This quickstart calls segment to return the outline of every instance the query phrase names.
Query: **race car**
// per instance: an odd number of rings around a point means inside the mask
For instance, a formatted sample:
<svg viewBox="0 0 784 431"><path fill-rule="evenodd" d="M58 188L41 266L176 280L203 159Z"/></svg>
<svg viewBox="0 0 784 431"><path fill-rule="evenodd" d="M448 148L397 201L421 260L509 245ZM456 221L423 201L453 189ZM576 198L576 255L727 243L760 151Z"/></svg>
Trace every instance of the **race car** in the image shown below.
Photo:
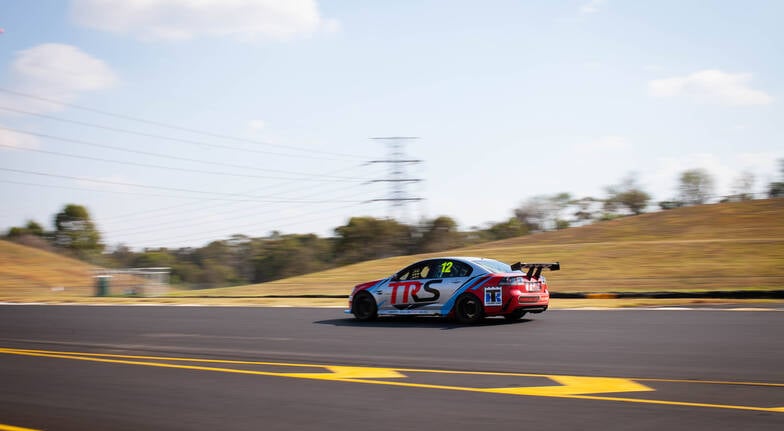
<svg viewBox="0 0 784 431"><path fill-rule="evenodd" d="M476 257L442 257L423 260L412 264L387 278L356 285L350 295L346 314L353 314L358 321L369 321L384 315L415 315L452 316L462 323L475 323L487 316L503 316L509 320L518 320L527 313L540 313L548 309L549 293L546 279L541 273L543 269L560 270L560 263L526 263L520 262L510 265L496 260Z"/></svg>

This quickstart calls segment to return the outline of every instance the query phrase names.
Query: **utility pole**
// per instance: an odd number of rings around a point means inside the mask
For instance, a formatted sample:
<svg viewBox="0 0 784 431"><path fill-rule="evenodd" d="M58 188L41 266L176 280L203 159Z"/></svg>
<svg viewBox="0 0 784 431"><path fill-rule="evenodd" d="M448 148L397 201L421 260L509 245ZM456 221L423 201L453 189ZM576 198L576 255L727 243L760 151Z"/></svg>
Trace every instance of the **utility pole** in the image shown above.
<svg viewBox="0 0 784 431"><path fill-rule="evenodd" d="M417 183L424 180L420 178L408 178L405 169L408 165L416 165L421 164L423 160L406 158L405 153L404 144L408 141L419 139L418 137L391 136L389 137L375 137L370 139L382 141L388 146L389 155L387 159L370 161L371 164L385 164L389 166L388 178L375 180L370 182L384 182L390 184L388 198L370 200L370 202L389 202L390 205L388 217L399 221L406 222L408 217L407 206L410 202L422 201L424 198L411 196L407 193L406 186L411 183Z"/></svg>

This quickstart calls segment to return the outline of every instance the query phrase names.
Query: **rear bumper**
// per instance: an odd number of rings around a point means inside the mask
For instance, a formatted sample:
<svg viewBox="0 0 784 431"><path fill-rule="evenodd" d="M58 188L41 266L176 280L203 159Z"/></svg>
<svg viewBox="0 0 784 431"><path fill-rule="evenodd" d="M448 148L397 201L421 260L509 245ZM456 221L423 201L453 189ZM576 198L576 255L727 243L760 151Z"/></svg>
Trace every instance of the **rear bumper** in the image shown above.
<svg viewBox="0 0 784 431"><path fill-rule="evenodd" d="M528 308L548 306L550 297L549 292L545 291L541 292L514 292L515 294L508 308L518 309L519 308Z"/></svg>

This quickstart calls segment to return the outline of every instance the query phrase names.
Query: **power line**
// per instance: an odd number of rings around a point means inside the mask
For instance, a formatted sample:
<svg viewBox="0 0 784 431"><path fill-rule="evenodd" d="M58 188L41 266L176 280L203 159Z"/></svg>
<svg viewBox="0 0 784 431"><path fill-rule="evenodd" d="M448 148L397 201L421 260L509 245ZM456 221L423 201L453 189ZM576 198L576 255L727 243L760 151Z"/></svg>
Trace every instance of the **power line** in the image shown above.
<svg viewBox="0 0 784 431"><path fill-rule="evenodd" d="M150 237L150 233L158 237L162 236L161 232L164 231L167 237L175 232L189 229L198 226L200 234L211 231L204 229L215 225L196 219L190 219L181 221L172 227L156 226L148 229L124 231L116 230L111 231L112 235L135 236ZM281 218L274 218L266 220L255 220L249 223L237 225L231 223L231 228L253 227L263 225L270 225L279 226L281 222L289 222L297 219L303 216L303 215ZM305 213L304 215L323 214L329 212L329 209L323 209L319 211L313 211ZM223 222L229 220L236 220L249 217L247 214L240 217L236 217L224 218L217 222ZM338 207L343 208L358 206L361 204L351 204ZM227 224L223 224L215 231L225 230Z"/></svg>
<svg viewBox="0 0 784 431"><path fill-rule="evenodd" d="M182 227L184 223L200 220L205 216L200 215L196 217L180 217L174 220L162 221L156 219L155 228L140 231L135 227L120 228L112 231L114 233L134 234L150 232L155 232L163 230L168 230L168 226ZM261 215L280 212L279 208L271 208L261 211L253 209L253 211L239 212L235 209L228 209L224 211L213 212L208 215L212 217L224 214L232 214L228 217L221 217L220 222L244 218L252 215L256 217ZM341 196L335 197L335 202L341 202L341 199L353 197L357 197L356 188L353 193ZM300 198L307 198L316 195L322 195L323 191L318 193L308 194ZM286 208L299 208L310 204L306 203Z"/></svg>
<svg viewBox="0 0 784 431"><path fill-rule="evenodd" d="M104 232L111 236L122 235L122 236L143 234L154 232L158 232L162 230L172 231L168 226L176 225L176 227L191 227L195 225L186 223L198 220L198 218L187 218L161 223L157 223L155 228L140 231L136 228L113 230L108 230ZM99 190L67 186L41 184L0 179L0 183L5 183L56 189L78 190L140 196L174 197L170 195L160 195L145 193L125 192L105 190ZM248 214L244 213L238 214L234 217L223 217L220 221L232 220L242 218L251 215L260 215L280 211L277 209L272 208L268 210L260 212L256 211ZM256 225L260 223L273 223L277 220L290 220L316 213L310 212L303 215L286 217L285 219L274 219L254 222L250 224L242 225L235 227L243 227ZM292 208L299 208L310 204L312 202L300 201L296 201L302 203ZM356 204L338 207L338 209L359 206ZM332 202L346 202L339 200L343 197L338 197ZM328 209L317 212L321 214L332 210ZM225 212L209 214L212 216L219 215ZM186 199L201 199L193 197L182 197ZM283 226L291 225L296 223L283 224ZM315 194L310 194L302 197L308 197ZM354 196L357 194L350 194L345 196ZM231 210L226 212L235 212Z"/></svg>
<svg viewBox="0 0 784 431"><path fill-rule="evenodd" d="M4 179L0 179L0 182L5 183L20 185L41 187L44 188L83 191L118 194L123 195L127 195L151 197L156 197L173 198L193 200L203 200L203 197L195 196L190 196L168 195L135 192L111 190L106 190L94 189L70 186L43 184L9 180Z"/></svg>
<svg viewBox="0 0 784 431"><path fill-rule="evenodd" d="M206 234L212 234L226 231L225 227L224 229L219 229L200 232L198 236L189 234L166 238L169 241L190 241L204 238ZM332 218L332 216L325 217L318 217L318 218L301 221L276 225L275 228L278 228L287 226ZM358 204L354 204L334 208L331 210L315 212L311 214L324 214L333 211L341 210L358 206ZM242 228L259 225L257 223L250 224L232 226L232 228Z"/></svg>
<svg viewBox="0 0 784 431"><path fill-rule="evenodd" d="M49 115L22 110L8 107L0 106L0 110L17 113L67 123L121 133L150 138L160 139L175 142L226 149L245 152L277 156L303 158L319 160L338 160L335 158L316 157L311 155L278 153L274 152L252 149L231 146L166 136L107 126L91 123L67 119Z"/></svg>
<svg viewBox="0 0 784 431"><path fill-rule="evenodd" d="M205 131L180 126L116 113L100 109L65 102L40 96L0 87L0 91L9 94L34 100L42 101L64 106L75 109L121 119L155 126L175 130L184 131L190 133L248 143L305 152L310 154L315 153L357 159L366 159L365 157L351 154L324 151L286 145L276 144Z"/></svg>
<svg viewBox="0 0 784 431"><path fill-rule="evenodd" d="M115 181L103 180L72 176L31 171L0 167L0 170L10 172L20 173L41 176L69 179L98 183L123 186L171 191L191 193L219 196L233 196L240 197L259 202L278 203L309 203L313 204L322 203L331 203L335 201L303 201L281 200L274 200L260 199L256 196L237 193L224 193L214 192L159 186L145 185Z"/></svg>
<svg viewBox="0 0 784 431"><path fill-rule="evenodd" d="M167 207L124 214L110 218L110 220L117 220L131 218L139 219L138 215L142 215L141 219L152 218L158 218L173 214L180 214L183 208L195 206L199 206L206 201L202 199L197 202L190 202ZM313 189L314 185L307 185L288 190L279 191L276 193L265 195L267 197L273 197L283 195L305 189ZM219 203L221 206L232 205L243 203L247 203L247 201L234 201L230 204L225 204L225 201L211 199L207 199L206 202L216 204L203 206L202 208L210 208L215 206ZM262 190L279 188L281 184L263 187L251 189L244 192L246 194L253 194ZM347 171L346 167L339 169L313 175L316 177L325 176L338 172ZM177 210L171 213L166 213L170 210Z"/></svg>
<svg viewBox="0 0 784 431"><path fill-rule="evenodd" d="M46 150L31 148L21 148L9 145L0 144L0 147L13 149L22 151L35 152L39 153L79 159L105 162L133 166L163 169L169 171L176 171L225 176L265 179L292 179L278 177L224 172L201 170L143 163L128 161L123 161L90 156L72 154ZM316 178L302 178L297 181L321 181ZM333 181L345 181L343 180L330 180Z"/></svg>
<svg viewBox="0 0 784 431"><path fill-rule="evenodd" d="M290 180L305 181L351 181L362 180L357 178L337 176L331 176L332 180L321 178L312 178L312 174L270 169L264 168L213 161L208 161L178 156L169 155L141 150L135 150L116 146L57 136L39 133L21 130L3 126L0 126L0 129L22 134L66 142L131 153L189 162L245 169L259 171L281 173L302 176L306 178L286 178Z"/></svg>

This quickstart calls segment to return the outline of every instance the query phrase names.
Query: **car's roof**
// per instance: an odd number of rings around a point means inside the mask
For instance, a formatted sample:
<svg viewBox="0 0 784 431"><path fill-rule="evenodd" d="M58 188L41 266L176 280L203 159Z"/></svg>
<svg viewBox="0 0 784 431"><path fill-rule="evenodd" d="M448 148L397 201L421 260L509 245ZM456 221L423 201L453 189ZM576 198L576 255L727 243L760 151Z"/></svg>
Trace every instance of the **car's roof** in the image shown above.
<svg viewBox="0 0 784 431"><path fill-rule="evenodd" d="M494 259L490 259L485 257L467 256L439 256L437 257L429 257L426 259L421 259L423 260L442 259L463 260L467 260L471 261L476 260L496 260Z"/></svg>
<svg viewBox="0 0 784 431"><path fill-rule="evenodd" d="M473 262L487 260L497 260L495 259L472 256L446 256L442 257L434 258L436 259L444 259L459 260Z"/></svg>
<svg viewBox="0 0 784 431"><path fill-rule="evenodd" d="M505 263L495 259L479 257L471 256L441 256L443 257L438 257L423 259L420 261L443 259L461 261L470 265L475 266L479 265L486 270L490 270L484 265L481 264L484 262L496 262Z"/></svg>
<svg viewBox="0 0 784 431"><path fill-rule="evenodd" d="M424 262L438 260L450 260L462 262L470 266L476 270L488 274L503 274L513 272L511 269L505 270L499 270L499 267L491 262L495 262L504 265L509 265L495 259L472 256L437 256L419 260L411 265L415 265Z"/></svg>

